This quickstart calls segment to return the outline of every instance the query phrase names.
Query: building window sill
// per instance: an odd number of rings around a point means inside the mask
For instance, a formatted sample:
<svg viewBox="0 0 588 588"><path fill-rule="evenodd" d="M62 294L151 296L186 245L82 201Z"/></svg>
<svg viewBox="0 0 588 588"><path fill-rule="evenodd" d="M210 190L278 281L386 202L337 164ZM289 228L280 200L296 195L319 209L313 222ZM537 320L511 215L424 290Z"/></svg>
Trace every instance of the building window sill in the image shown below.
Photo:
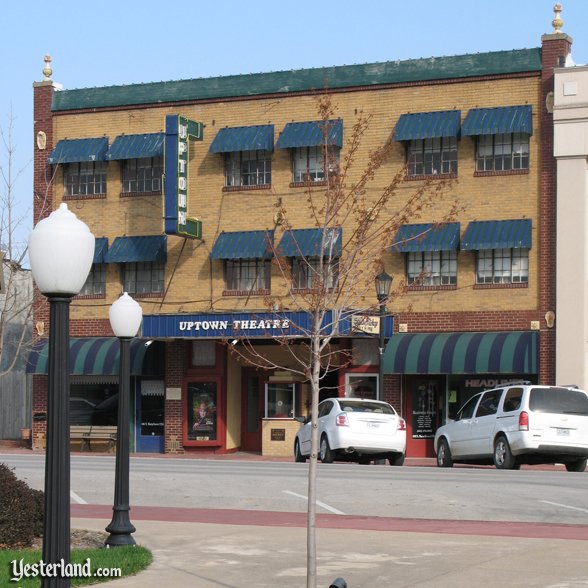
<svg viewBox="0 0 588 588"><path fill-rule="evenodd" d="M437 179L439 180L454 179L458 177L457 172L450 172L452 173L438 174L434 174L412 175L406 174L405 179L407 181L412 181L433 180Z"/></svg>
<svg viewBox="0 0 588 588"><path fill-rule="evenodd" d="M148 196L161 196L163 191L159 190L161 191L145 192L121 192L120 195L121 198L130 198Z"/></svg>
<svg viewBox="0 0 588 588"><path fill-rule="evenodd" d="M253 190L271 190L271 184L259 184L261 185L237 186L224 186L222 190L224 192L252 191Z"/></svg>
<svg viewBox="0 0 588 588"><path fill-rule="evenodd" d="M223 296L232 297L244 297L261 296L265 296L270 295L270 289L264 289L262 290L256 290L252 291L248 290L224 290L222 293Z"/></svg>
<svg viewBox="0 0 588 588"><path fill-rule="evenodd" d="M107 197L106 193L100 193L102 194L79 195L64 195L63 200L66 201L81 200L104 199Z"/></svg>
<svg viewBox="0 0 588 588"><path fill-rule="evenodd" d="M420 285L405 285L405 291L408 292L436 291L442 291L446 290L450 291L458 289L456 284L444 285Z"/></svg>
<svg viewBox="0 0 588 588"><path fill-rule="evenodd" d="M474 287L475 290L492 289L513 289L528 288L528 283L505 283L501 284L475 284Z"/></svg>
<svg viewBox="0 0 588 588"><path fill-rule="evenodd" d="M529 168L525 169L508 170L496 171L474 171L474 177L483 177L498 176L521 175L529 175Z"/></svg>
<svg viewBox="0 0 588 588"><path fill-rule="evenodd" d="M316 181L312 181L308 181L296 182L291 182L289 185L290 188L316 187L327 186L328 182L326 180Z"/></svg>

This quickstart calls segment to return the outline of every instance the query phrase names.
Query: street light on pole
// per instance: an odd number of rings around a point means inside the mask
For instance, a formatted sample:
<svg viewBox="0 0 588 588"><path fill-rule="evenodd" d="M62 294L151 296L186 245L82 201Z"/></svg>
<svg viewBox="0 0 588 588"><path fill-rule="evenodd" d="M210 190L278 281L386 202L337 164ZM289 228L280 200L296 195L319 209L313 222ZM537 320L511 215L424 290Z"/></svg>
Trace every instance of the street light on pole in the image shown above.
<svg viewBox="0 0 588 588"><path fill-rule="evenodd" d="M119 338L120 346L119 381L117 433L114 504L112 520L105 530L110 533L105 542L105 546L112 547L131 545L135 545L135 541L131 534L136 530L132 524L129 517L130 506L129 501L129 424L130 417L129 408L130 398L130 341L138 332L142 318L142 310L140 305L125 292L122 296L111 305L109 312L110 323L115 336Z"/></svg>
<svg viewBox="0 0 588 588"><path fill-rule="evenodd" d="M70 477L69 392L69 309L71 300L82 288L90 271L94 256L95 240L87 225L81 221L62 203L59 208L37 223L30 235L28 249L32 275L38 288L48 299L50 306L50 323L48 349L48 382L45 472L45 504L43 542L43 563L48 564L68 564L70 560ZM42 584L44 588L70 587L69 577L43 577Z"/></svg>
<svg viewBox="0 0 588 588"><path fill-rule="evenodd" d="M384 323L386 308L386 302L388 298L393 281L393 277L388 274L383 270L375 279L376 293L379 304L380 313L379 334L379 372L377 396L377 400L384 400L384 371L383 358L385 347L385 336Z"/></svg>

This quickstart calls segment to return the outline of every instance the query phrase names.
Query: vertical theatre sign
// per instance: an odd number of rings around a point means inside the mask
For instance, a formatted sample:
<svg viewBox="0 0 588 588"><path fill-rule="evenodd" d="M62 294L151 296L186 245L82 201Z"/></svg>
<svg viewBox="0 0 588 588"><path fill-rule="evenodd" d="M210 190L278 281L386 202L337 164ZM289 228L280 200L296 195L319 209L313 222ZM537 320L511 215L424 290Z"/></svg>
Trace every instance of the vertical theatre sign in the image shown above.
<svg viewBox="0 0 588 588"><path fill-rule="evenodd" d="M188 218L188 169L190 140L203 140L203 124L189 120L179 115L167 115L165 129L165 179L164 183L165 203L164 215L165 219L165 233L190 238L202 239L202 224L200 220Z"/></svg>

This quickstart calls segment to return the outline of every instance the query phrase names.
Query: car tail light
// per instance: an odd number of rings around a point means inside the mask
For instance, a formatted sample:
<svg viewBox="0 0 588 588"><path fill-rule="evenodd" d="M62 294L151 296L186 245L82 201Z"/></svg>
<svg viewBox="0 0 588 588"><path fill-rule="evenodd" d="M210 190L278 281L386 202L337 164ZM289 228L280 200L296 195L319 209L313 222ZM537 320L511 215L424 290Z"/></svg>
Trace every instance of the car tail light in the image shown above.
<svg viewBox="0 0 588 588"><path fill-rule="evenodd" d="M529 429L529 416L527 412L523 411L519 414L519 430L522 431L528 431Z"/></svg>
<svg viewBox="0 0 588 588"><path fill-rule="evenodd" d="M406 423L405 419L401 418L399 418L399 420L397 430L403 431L406 430Z"/></svg>
<svg viewBox="0 0 588 588"><path fill-rule="evenodd" d="M346 413L341 413L336 416L336 426L349 426L349 422L348 417Z"/></svg>

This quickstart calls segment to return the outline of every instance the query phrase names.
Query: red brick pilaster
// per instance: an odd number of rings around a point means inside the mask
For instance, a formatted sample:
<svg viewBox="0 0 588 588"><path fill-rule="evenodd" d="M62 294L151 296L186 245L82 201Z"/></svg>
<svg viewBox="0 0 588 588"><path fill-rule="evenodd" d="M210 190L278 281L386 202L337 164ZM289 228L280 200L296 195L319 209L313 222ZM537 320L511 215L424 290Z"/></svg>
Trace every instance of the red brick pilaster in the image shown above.
<svg viewBox="0 0 588 588"><path fill-rule="evenodd" d="M165 407L165 453L185 453L182 442L183 436L183 405L182 400L168 400L166 396ZM185 343L182 341L165 342L165 388L181 388L183 383L185 368Z"/></svg>

